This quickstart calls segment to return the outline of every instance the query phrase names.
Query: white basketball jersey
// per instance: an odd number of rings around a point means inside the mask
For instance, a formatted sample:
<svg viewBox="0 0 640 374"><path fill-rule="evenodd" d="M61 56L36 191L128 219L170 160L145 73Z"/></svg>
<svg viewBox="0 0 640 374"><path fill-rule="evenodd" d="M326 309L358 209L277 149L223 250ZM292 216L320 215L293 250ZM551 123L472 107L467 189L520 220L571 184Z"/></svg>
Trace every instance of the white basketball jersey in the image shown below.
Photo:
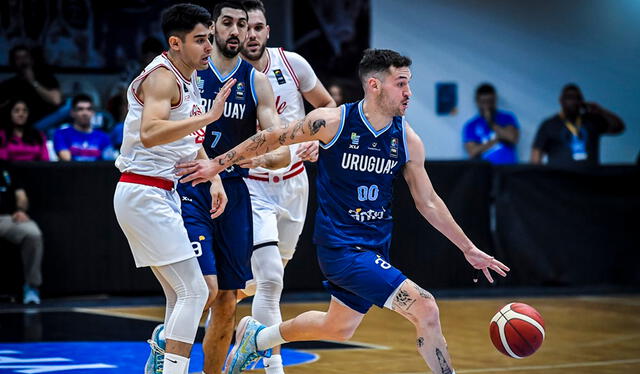
<svg viewBox="0 0 640 374"><path fill-rule="evenodd" d="M149 74L157 69L164 68L172 72L175 76L180 92L180 100L178 104L171 107L169 118L172 121L181 120L204 113L200 103L200 94L196 84L196 72L189 78L184 77L168 58L165 52L154 59L130 85L127 91L128 112L124 122L123 141L120 154L115 163L116 167L122 172L126 172L162 178L174 181L178 179L175 174L175 165L179 163L194 160L204 139L205 127L183 138L170 143L147 148L142 145L140 138L140 132L143 103L135 93L138 88Z"/></svg>
<svg viewBox="0 0 640 374"><path fill-rule="evenodd" d="M300 89L301 82L290 62L290 57L291 52L285 51L281 48L266 48L265 53L268 53L269 61L263 72L268 78L274 92L276 109L282 123L289 123L304 118L305 114L304 101ZM295 155L295 151L298 147L298 143L290 146L292 158L291 164L284 168L274 171L262 168L250 169L250 174L263 174L266 172L280 172L288 170L293 164L299 161ZM315 74L314 77L313 85L315 85Z"/></svg>

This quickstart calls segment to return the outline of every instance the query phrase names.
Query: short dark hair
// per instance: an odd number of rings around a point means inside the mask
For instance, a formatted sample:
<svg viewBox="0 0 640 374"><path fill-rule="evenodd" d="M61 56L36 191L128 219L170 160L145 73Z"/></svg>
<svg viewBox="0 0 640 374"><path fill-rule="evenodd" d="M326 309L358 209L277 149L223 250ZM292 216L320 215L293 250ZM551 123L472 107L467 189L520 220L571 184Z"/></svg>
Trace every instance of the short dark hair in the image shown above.
<svg viewBox="0 0 640 374"><path fill-rule="evenodd" d="M241 3L247 12L255 10L261 11L266 19L267 18L267 14L266 9L262 1L260 0L246 0Z"/></svg>
<svg viewBox="0 0 640 374"><path fill-rule="evenodd" d="M359 76L362 81L369 75L372 73L383 72L387 72L391 66L398 68L401 67L410 67L413 61L408 57L399 54L399 53L392 50L384 49L366 49L359 64Z"/></svg>
<svg viewBox="0 0 640 374"><path fill-rule="evenodd" d="M72 109L76 109L77 104L81 103L82 102L88 102L92 104L93 106L93 100L89 95L82 93L80 93L73 97L72 102Z"/></svg>
<svg viewBox="0 0 640 374"><path fill-rule="evenodd" d="M211 14L204 8L200 6L192 4L183 4L174 5L166 9L162 13L161 18L162 30L166 40L168 40L170 36L177 36L182 40L184 40L184 36L195 28L199 24L205 24L208 28L212 23Z"/></svg>
<svg viewBox="0 0 640 374"><path fill-rule="evenodd" d="M225 8L239 9L245 12L248 21L248 16L246 8L244 7L244 3L238 0L228 0L217 3L213 9L212 16L213 22L216 22L221 13L222 9Z"/></svg>
<svg viewBox="0 0 640 374"><path fill-rule="evenodd" d="M562 89L561 93L561 97L565 95L567 91L575 91L578 95L580 100L584 100L582 92L580 88L577 84L573 83L567 83Z"/></svg>
<svg viewBox="0 0 640 374"><path fill-rule="evenodd" d="M494 86L489 83L481 83L476 89L475 95L476 99L481 95L490 94L496 95L496 90Z"/></svg>

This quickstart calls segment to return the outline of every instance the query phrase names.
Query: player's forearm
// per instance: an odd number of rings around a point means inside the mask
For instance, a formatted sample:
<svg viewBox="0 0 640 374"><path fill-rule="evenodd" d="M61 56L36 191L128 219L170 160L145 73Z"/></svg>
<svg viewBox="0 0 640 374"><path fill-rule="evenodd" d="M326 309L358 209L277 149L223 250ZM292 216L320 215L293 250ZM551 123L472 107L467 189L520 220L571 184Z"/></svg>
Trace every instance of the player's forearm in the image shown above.
<svg viewBox="0 0 640 374"><path fill-rule="evenodd" d="M496 144L498 140L497 139L493 139L483 144L481 144L473 142L468 142L466 146L467 151L470 157L471 158L472 158L476 157L495 145Z"/></svg>
<svg viewBox="0 0 640 374"><path fill-rule="evenodd" d="M180 139L204 127L209 123L209 119L202 115L182 120L175 121L155 119L144 121L141 126L140 137L142 144L147 148L172 142Z"/></svg>
<svg viewBox="0 0 640 374"><path fill-rule="evenodd" d="M496 132L499 138L500 139L514 145L517 143L518 139L518 131L514 126L500 127L496 126Z"/></svg>
<svg viewBox="0 0 640 374"><path fill-rule="evenodd" d="M288 146L284 146L279 148L275 151L260 156L262 159L260 163L262 167L273 170L283 168L287 166L291 163L291 154Z"/></svg>
<svg viewBox="0 0 640 374"><path fill-rule="evenodd" d="M226 153L215 158L214 161L225 168L241 161L259 156L274 150L281 146L299 143L317 139L313 136L318 132L313 130L314 125L310 125L306 130L304 129L305 119L301 119L289 125L285 124L276 128L272 127L257 133L234 148Z"/></svg>
<svg viewBox="0 0 640 374"><path fill-rule="evenodd" d="M420 202L416 202L416 206L420 213L428 222L445 236L463 252L465 252L474 247L474 245L456 222L448 209L440 197L434 192L432 196Z"/></svg>

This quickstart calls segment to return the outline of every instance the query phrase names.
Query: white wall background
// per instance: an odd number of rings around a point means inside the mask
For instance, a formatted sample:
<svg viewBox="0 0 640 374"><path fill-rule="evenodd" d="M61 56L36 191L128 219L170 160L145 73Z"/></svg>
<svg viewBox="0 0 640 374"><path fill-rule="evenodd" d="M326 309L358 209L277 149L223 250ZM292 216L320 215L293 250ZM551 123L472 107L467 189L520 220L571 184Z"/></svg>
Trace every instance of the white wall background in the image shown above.
<svg viewBox="0 0 640 374"><path fill-rule="evenodd" d="M581 87L587 100L597 102L621 116L628 126L626 132L618 136L602 138L601 159L604 163L632 163L640 151L640 0L372 0L371 47L394 49L413 58L412 102L406 117L424 140L428 159L458 159L466 157L461 142L462 125L476 112L473 96L475 87L484 80L493 83L498 91L500 108L513 111L519 119L522 129L518 152L521 161L528 161L535 132L541 121L559 110L558 97L561 87L568 82L575 82ZM435 82L456 82L458 86L458 114L453 116L436 116L435 111Z"/></svg>

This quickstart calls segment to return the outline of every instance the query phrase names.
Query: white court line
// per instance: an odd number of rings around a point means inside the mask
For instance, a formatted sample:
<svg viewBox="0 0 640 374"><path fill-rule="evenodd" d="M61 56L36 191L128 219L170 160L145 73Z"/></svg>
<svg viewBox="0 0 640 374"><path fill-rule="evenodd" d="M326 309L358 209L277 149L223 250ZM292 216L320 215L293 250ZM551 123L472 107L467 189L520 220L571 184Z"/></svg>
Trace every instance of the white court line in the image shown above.
<svg viewBox="0 0 640 374"><path fill-rule="evenodd" d="M522 366L476 369L468 369L456 370L456 374L473 373L502 372L532 371L539 370L559 369L566 368L573 368L586 367L603 366L623 364L631 364L640 363L640 358L635 359L615 360L606 361L584 362L568 363L564 364L546 365ZM425 374L425 372L399 372L391 374Z"/></svg>

